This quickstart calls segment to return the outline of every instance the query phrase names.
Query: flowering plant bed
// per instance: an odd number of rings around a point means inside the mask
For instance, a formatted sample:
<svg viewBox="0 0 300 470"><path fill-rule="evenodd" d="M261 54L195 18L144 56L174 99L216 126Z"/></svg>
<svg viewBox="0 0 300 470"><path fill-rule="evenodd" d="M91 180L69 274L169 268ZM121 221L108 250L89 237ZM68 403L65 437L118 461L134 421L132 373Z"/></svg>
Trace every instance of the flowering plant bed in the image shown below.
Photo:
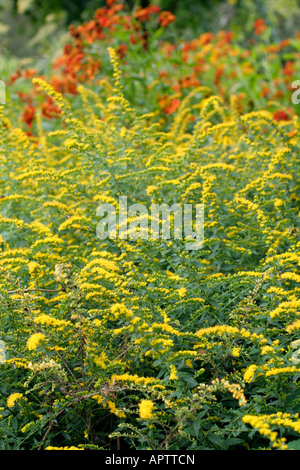
<svg viewBox="0 0 300 470"><path fill-rule="evenodd" d="M299 70L299 40L294 39L275 45L266 45L268 31L263 22L255 23L255 42L248 50L232 43L232 34L203 35L193 41L174 45L163 42L160 36L174 17L151 6L132 15L123 12L122 4L110 1L108 7L97 11L93 20L71 30L71 40L47 77L33 70L19 70L11 79L11 100L1 109L0 286L0 362L1 449L62 449L240 450L287 449L300 447L299 361L299 263L299 119L296 105L291 104L291 83ZM126 195L130 204L204 204L204 244L201 250L186 250L185 239L97 238L97 206L109 203L117 208L120 195ZM261 69L260 55L266 58L268 73ZM289 47L292 60L284 61L284 49Z"/></svg>

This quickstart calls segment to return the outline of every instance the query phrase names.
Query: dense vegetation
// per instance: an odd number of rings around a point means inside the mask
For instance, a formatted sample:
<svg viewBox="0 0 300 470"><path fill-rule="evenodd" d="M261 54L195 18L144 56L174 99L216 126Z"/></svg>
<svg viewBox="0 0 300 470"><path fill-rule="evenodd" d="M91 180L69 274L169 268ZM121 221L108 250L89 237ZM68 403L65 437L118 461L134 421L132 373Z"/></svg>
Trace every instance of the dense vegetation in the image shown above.
<svg viewBox="0 0 300 470"><path fill-rule="evenodd" d="M299 353L300 259L299 220L299 105L292 98L294 81L300 78L299 62L300 40L295 37L273 42L270 29L261 17L254 22L249 47L239 44L231 31L205 32L193 39L171 41L167 31L177 23L174 14L154 5L129 11L122 3L108 0L106 6L96 11L93 18L77 26L71 26L63 51L53 57L46 69L19 67L7 79L7 101L1 108L0 287L0 445L2 449L209 449L252 450L300 448ZM98 239L96 208L102 203L113 204L118 210L119 196L128 196L128 204L205 204L204 247L199 250L185 250L186 239Z"/></svg>

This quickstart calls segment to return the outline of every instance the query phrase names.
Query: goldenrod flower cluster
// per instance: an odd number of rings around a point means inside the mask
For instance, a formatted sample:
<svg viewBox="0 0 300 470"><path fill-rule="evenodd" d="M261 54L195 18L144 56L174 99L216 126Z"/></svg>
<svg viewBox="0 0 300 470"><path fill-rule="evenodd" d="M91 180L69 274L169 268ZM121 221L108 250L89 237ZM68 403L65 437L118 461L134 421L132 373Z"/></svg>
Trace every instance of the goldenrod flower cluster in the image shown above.
<svg viewBox="0 0 300 470"><path fill-rule="evenodd" d="M141 419L146 419L144 420L151 419L153 415L153 413L154 403L150 400L144 399L139 403L139 414Z"/></svg>
<svg viewBox="0 0 300 470"><path fill-rule="evenodd" d="M23 399L23 394L21 393L12 393L7 399L7 406L10 408L14 407L17 401L19 401L22 397Z"/></svg>
<svg viewBox="0 0 300 470"><path fill-rule="evenodd" d="M270 424L267 416L259 416L245 415L242 419L243 423L250 424L253 428L257 429L260 434L264 437L268 438L271 442L273 448L278 448L282 450L286 449L288 447L285 443L286 439L282 438L277 439L279 433L271 430Z"/></svg>
<svg viewBox="0 0 300 470"><path fill-rule="evenodd" d="M39 344L39 343L45 339L45 335L44 335L41 333L35 333L29 337L27 341L27 346L28 350L35 350Z"/></svg>

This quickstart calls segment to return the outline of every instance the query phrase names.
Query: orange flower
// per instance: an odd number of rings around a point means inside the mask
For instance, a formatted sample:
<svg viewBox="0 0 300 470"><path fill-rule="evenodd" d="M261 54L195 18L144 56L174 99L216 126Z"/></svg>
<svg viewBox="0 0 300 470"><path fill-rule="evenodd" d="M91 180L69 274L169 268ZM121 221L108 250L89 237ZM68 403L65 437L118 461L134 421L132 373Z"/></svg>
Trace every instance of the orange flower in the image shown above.
<svg viewBox="0 0 300 470"><path fill-rule="evenodd" d="M255 34L260 35L267 29L267 27L264 20L261 18L259 19L257 19L254 24L254 28Z"/></svg>
<svg viewBox="0 0 300 470"><path fill-rule="evenodd" d="M273 96L275 99L282 98L284 94L283 90L279 89L274 93L274 96Z"/></svg>
<svg viewBox="0 0 300 470"><path fill-rule="evenodd" d="M127 51L128 48L127 48L126 44L122 44L116 49L116 53L121 60L125 55L126 55Z"/></svg>
<svg viewBox="0 0 300 470"><path fill-rule="evenodd" d="M170 12L166 11L162 11L159 16L158 20L161 25L161 27L165 27L169 24L175 21L176 19L176 17Z"/></svg>
<svg viewBox="0 0 300 470"><path fill-rule="evenodd" d="M25 107L22 116L23 121L26 123L29 128L31 129L35 114L35 107L32 105L28 105L26 106Z"/></svg>
<svg viewBox="0 0 300 470"><path fill-rule="evenodd" d="M263 97L267 97L271 92L271 90L269 86L268 85L264 85L262 88L261 95Z"/></svg>
<svg viewBox="0 0 300 470"><path fill-rule="evenodd" d="M223 74L225 69L225 65L223 64L221 64L217 69L215 72L214 81L215 85L218 85L220 83L220 79Z"/></svg>
<svg viewBox="0 0 300 470"><path fill-rule="evenodd" d="M216 36L216 37L218 41L218 47L223 46L230 43L232 40L234 35L232 31L219 31Z"/></svg>
<svg viewBox="0 0 300 470"><path fill-rule="evenodd" d="M13 84L16 80L22 76L22 74L20 70L18 70L12 75L11 75L10 79L10 83Z"/></svg>
<svg viewBox="0 0 300 470"><path fill-rule="evenodd" d="M74 78L69 76L61 77L54 75L51 78L50 83L54 88L57 91L61 93L67 93L76 95L77 93L77 80Z"/></svg>
<svg viewBox="0 0 300 470"><path fill-rule="evenodd" d="M32 104L32 98L31 94L22 92L20 91L18 91L17 94L23 103L30 104Z"/></svg>
<svg viewBox="0 0 300 470"><path fill-rule="evenodd" d="M29 79L36 75L37 75L37 73L36 69L26 69L24 72L24 78Z"/></svg>
<svg viewBox="0 0 300 470"><path fill-rule="evenodd" d="M194 76L186 76L186 77L181 78L179 82L182 88L188 88L197 87L200 85L200 81Z"/></svg>
<svg viewBox="0 0 300 470"><path fill-rule="evenodd" d="M146 22L149 21L151 15L154 14L158 13L160 11L160 7L156 5L151 5L145 8L138 7L134 14L134 17L138 20L142 22Z"/></svg>
<svg viewBox="0 0 300 470"><path fill-rule="evenodd" d="M42 115L45 117L51 119L58 116L60 113L61 115L61 110L55 105L53 100L50 96L47 100L48 101L43 102L42 107L41 105Z"/></svg>
<svg viewBox="0 0 300 470"><path fill-rule="evenodd" d="M285 64L283 71L283 74L287 76L292 76L295 72L293 66L294 68L294 65L292 61L287 61Z"/></svg>
<svg viewBox="0 0 300 470"><path fill-rule="evenodd" d="M129 40L130 38L130 42L135 45L136 43L137 45L138 41L131 33Z"/></svg>
<svg viewBox="0 0 300 470"><path fill-rule="evenodd" d="M214 36L212 32L206 32L208 33L203 33L201 34L199 39L200 45L205 45L211 42Z"/></svg>
<svg viewBox="0 0 300 470"><path fill-rule="evenodd" d="M276 53L280 51L284 48L288 46L290 44L290 40L288 39L284 39L278 44L271 45L267 46L266 51L272 53Z"/></svg>
<svg viewBox="0 0 300 470"><path fill-rule="evenodd" d="M159 101L159 105L165 114L170 114L174 113L179 106L180 104L180 100L176 98L171 98L167 96L163 96Z"/></svg>

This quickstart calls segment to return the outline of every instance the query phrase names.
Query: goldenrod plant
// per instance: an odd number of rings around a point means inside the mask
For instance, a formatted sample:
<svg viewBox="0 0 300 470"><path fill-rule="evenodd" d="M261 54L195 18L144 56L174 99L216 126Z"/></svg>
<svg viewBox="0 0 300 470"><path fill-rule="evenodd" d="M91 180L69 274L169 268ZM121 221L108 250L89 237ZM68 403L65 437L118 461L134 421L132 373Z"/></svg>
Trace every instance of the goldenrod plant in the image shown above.
<svg viewBox="0 0 300 470"><path fill-rule="evenodd" d="M108 47L106 60L110 60L113 74L99 95L91 84L80 84L76 98L58 91L44 78L32 77L37 96L36 125L32 134L25 131L12 103L1 107L0 290L0 404L1 410L0 445L2 449L34 450L101 449L195 450L214 449L253 450L298 448L300 441L299 363L295 341L299 340L300 273L299 206L299 119L297 114L287 120L276 120L269 109L238 113L234 94L229 102L218 95L203 96L192 91L173 113L168 126L152 112L142 113L125 97L126 79L115 48ZM204 204L204 246L198 250L186 250L186 239L97 238L97 206L110 203L118 209L119 196L127 196L129 204ZM43 105L49 97L58 114L54 120L43 116ZM191 96L193 100L194 126L190 127Z"/></svg>

